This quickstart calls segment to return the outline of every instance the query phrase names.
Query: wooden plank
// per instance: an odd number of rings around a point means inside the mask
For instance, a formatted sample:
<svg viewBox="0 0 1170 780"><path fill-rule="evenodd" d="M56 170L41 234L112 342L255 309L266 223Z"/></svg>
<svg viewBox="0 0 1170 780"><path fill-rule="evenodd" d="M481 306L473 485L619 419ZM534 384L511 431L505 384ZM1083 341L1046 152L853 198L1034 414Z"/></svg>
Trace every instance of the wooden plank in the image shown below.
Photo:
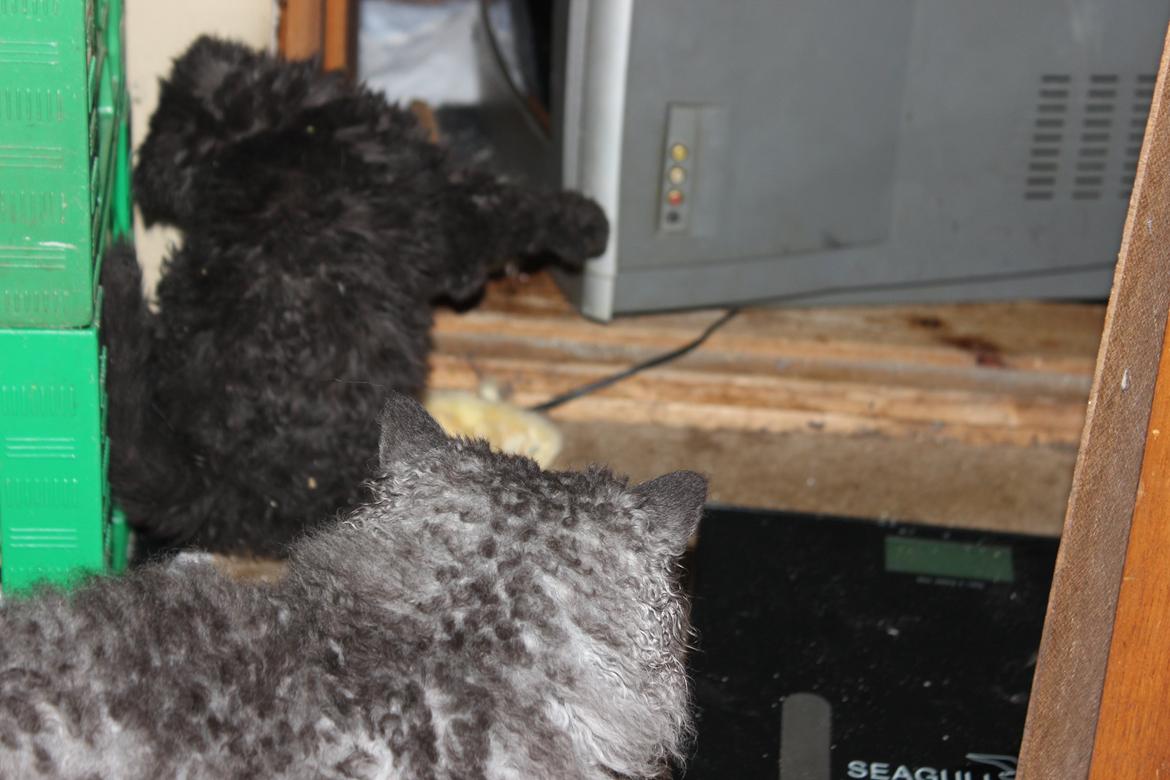
<svg viewBox="0 0 1170 780"><path fill-rule="evenodd" d="M967 336L957 345L938 339L897 340L898 336L910 334L893 323L874 322L864 334L841 333L836 323L819 311L809 311L805 316L803 332L786 331L784 320L764 313L749 312L713 336L707 348L709 352L730 351L736 354L826 360L905 362L957 367L982 366L1079 375L1088 380L1091 376L1095 343L1076 355L1031 353L999 346L984 337ZM566 331L558 319L484 315L465 319L457 325L440 318L438 333L446 335L483 336L497 340L506 338L537 343L574 343L584 348L597 347L635 351L665 351L690 341L719 315L680 324L668 322L647 326L644 319L599 330L574 328ZM966 346L966 340L978 339L975 346ZM1099 325L1090 328L1092 333L1100 334ZM864 317L866 312L857 312L854 316Z"/></svg>
<svg viewBox="0 0 1170 780"><path fill-rule="evenodd" d="M324 39L324 0L280 0L280 17L278 29L278 44L281 55L290 60L300 60L312 58L320 53Z"/></svg>
<svg viewBox="0 0 1170 780"><path fill-rule="evenodd" d="M949 366L1020 369L1091 377L1105 310L1097 305L1012 303L894 306L868 306L802 309L747 309L711 339L708 350L823 359L898 361ZM692 339L723 312L717 311L631 316L600 324L585 320L573 312L542 273L527 282L503 281L492 284L482 305L464 315L444 310L436 318L436 334L480 335L540 342L667 350Z"/></svg>
<svg viewBox="0 0 1170 780"><path fill-rule="evenodd" d="M1125 780L1129 778L1170 778L1170 568L1167 564L1167 552L1170 548L1170 344L1164 343L1124 568L1108 661L1090 775L1095 780Z"/></svg>
<svg viewBox="0 0 1170 780"><path fill-rule="evenodd" d="M1170 101L1167 94L1170 59L1164 51L1126 224L1067 514L1032 692L1020 759L1020 778L1076 780L1088 778L1125 556L1141 470L1143 448L1170 299Z"/></svg>
<svg viewBox="0 0 1170 780"><path fill-rule="evenodd" d="M972 443L1075 444L1083 419L1083 398L1019 398L1006 393L979 393L853 382L831 381L678 368L662 368L632 378L553 410L554 419L578 420L651 421L665 425L781 432L812 429L851 434L922 435L940 438L954 438ZM614 373L620 366L567 361L559 363L509 358L493 358L479 352L472 361L440 354L433 356L431 387L474 390L483 376L511 389L514 402L528 406Z"/></svg>
<svg viewBox="0 0 1170 780"><path fill-rule="evenodd" d="M766 351L778 338L820 345L821 350L844 350L850 358L877 345L895 354L905 347L931 350L942 363L996 367L1026 360L1033 369L1092 370L1105 308L1090 304L1008 303L894 306L857 306L817 309L749 308L715 337L723 340L733 333L746 345L756 344ZM619 343L632 338L646 341L651 346L669 346L690 338L723 312L715 311L629 316L602 325L578 317L542 273L526 280L501 279L490 283L484 302L465 314L442 310L437 317L438 332L467 333L489 332L504 327L519 335L543 330L549 338Z"/></svg>
<svg viewBox="0 0 1170 780"><path fill-rule="evenodd" d="M1079 440L1104 307L1086 305L1017 303L1007 304L809 309L747 309L686 357L555 409L552 416L563 421L640 423L651 419L665 426L781 433L797 431L957 440L973 444L1050 445L1073 447ZM481 305L465 313L441 312L436 319L430 385L438 389L474 389L484 378L507 388L516 402L528 406L607 376L689 342L723 312L709 311L624 317L602 326L579 317L544 276L536 276L523 283L507 279L492 283Z"/></svg>
<svg viewBox="0 0 1170 780"><path fill-rule="evenodd" d="M676 469L693 469L709 476L711 502L840 516L1056 536L1061 530L1076 454L1073 448L1001 445L973 445L958 440L880 435L832 435L821 429L778 433L736 429L713 429L598 420L577 422L563 419L557 421L564 437L564 449L553 466L562 470L601 462L639 482Z"/></svg>
<svg viewBox="0 0 1170 780"><path fill-rule="evenodd" d="M857 344L858 355L816 354L815 346L776 338L770 349L762 348L750 352L734 350L721 339L714 338L706 346L673 363L672 367L707 373L859 383L874 385L889 384L911 388L1016 394L1021 397L1044 397L1077 402L1083 408L1091 383L1090 370L1032 371L1014 368L983 370L962 363L935 362L930 355L917 355L908 350L888 358L862 352L863 344ZM463 335L444 332L437 334L434 342L439 353L452 359L461 358L482 368L496 360L520 360L545 364L543 369L553 374L573 370L573 363L589 363L617 370L660 354L670 347L655 348L637 344L633 338L626 344L595 344L546 339L535 336L527 340L502 334ZM684 338L670 343L674 346L687 342Z"/></svg>
<svg viewBox="0 0 1170 780"><path fill-rule="evenodd" d="M323 51L322 66L327 71L342 71L352 78L356 72L356 0L325 0L324 15Z"/></svg>
<svg viewBox="0 0 1170 780"><path fill-rule="evenodd" d="M327 71L343 71L351 78L356 74L356 35L357 5L355 0L280 0L281 12L278 33L278 43L281 54L287 59L300 60L320 56L322 68Z"/></svg>

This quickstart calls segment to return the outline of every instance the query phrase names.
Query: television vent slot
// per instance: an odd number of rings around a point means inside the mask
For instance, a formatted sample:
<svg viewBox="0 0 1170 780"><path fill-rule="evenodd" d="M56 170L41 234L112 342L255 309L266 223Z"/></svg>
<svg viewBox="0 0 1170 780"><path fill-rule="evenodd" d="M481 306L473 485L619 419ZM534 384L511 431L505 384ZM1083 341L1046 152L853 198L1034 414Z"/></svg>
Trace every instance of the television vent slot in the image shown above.
<svg viewBox="0 0 1170 780"><path fill-rule="evenodd" d="M1077 172L1072 181L1072 200L1096 200L1101 198L1103 192L1104 174L1113 136L1114 115L1116 115L1119 77L1114 74L1094 74L1089 77L1089 84L1084 93L1084 103L1079 146L1076 151ZM1090 175L1088 171L1099 171ZM1100 163L1096 167L1091 163Z"/></svg>
<svg viewBox="0 0 1170 780"><path fill-rule="evenodd" d="M1023 195L1026 200L1045 201L1068 199L1075 201L1097 201L1116 190L1124 198L1130 197L1157 75L1102 73L1082 75L1051 73L1040 75L1030 132Z"/></svg>
<svg viewBox="0 0 1170 780"><path fill-rule="evenodd" d="M1127 142L1121 167L1119 196L1124 200L1128 200L1131 196L1141 151L1145 126L1148 119L1156 78L1156 74L1142 74L1137 76L1132 91L1131 112Z"/></svg>
<svg viewBox="0 0 1170 780"><path fill-rule="evenodd" d="M1024 198L1028 200L1051 200L1055 197L1066 126L1066 117L1069 107L1071 76L1067 74L1046 74L1041 76L1028 165L1028 174L1025 180Z"/></svg>

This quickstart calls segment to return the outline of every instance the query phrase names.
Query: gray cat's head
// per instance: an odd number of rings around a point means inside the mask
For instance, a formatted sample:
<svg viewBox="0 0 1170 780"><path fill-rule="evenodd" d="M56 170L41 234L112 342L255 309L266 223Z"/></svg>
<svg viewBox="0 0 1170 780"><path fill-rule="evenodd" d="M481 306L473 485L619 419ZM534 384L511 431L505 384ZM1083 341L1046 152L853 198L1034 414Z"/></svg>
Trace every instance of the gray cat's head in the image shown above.
<svg viewBox="0 0 1170 780"><path fill-rule="evenodd" d="M500 672L502 684L540 689L544 719L571 737L573 750L586 762L628 777L652 776L664 760L678 756L690 729L684 655L690 631L686 606L678 581L678 561L698 523L706 494L706 480L693 472L676 472L635 486L601 468L577 472L545 472L529 459L491 452L486 444L449 438L415 400L397 396L388 403L382 421L379 479L374 483L375 501L351 520L352 528L385 545L394 581L433 619L439 645L464 654L488 676Z"/></svg>

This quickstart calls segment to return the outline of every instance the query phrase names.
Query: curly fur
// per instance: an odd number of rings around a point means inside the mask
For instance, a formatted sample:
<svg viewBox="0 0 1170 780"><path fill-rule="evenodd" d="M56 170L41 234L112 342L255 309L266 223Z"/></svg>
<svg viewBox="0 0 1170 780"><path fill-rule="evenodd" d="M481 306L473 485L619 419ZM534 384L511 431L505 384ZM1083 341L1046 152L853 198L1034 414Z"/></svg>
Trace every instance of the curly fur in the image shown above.
<svg viewBox="0 0 1170 780"><path fill-rule="evenodd" d="M528 459L492 453L484 443L448 439L417 402L400 395L389 402L383 418L379 468L371 503L295 545L287 578L276 584L241 583L221 577L209 564L180 562L144 566L121 578L96 579L72 594L52 592L0 605L0 776L13 778L250 777L379 778L650 778L679 756L689 729L684 647L689 630L676 564L700 516L707 485L696 473L678 472L632 487L604 470L545 472Z"/></svg>
<svg viewBox="0 0 1170 780"><path fill-rule="evenodd" d="M186 241L167 259L158 291L158 316L151 315L142 300L141 273L127 249L118 250L103 271L109 339L113 491L134 526L155 542L278 555L297 534L362 499L357 487L374 456L376 441L367 424L387 390L418 394L425 385L433 300L465 298L480 289L490 268L511 257L554 255L571 264L603 251L609 227L597 204L573 193L541 194L473 170L455 170L408 113L307 63L286 63L229 42L203 37L175 62L140 152L134 181L139 205L147 222L169 222L182 229Z"/></svg>

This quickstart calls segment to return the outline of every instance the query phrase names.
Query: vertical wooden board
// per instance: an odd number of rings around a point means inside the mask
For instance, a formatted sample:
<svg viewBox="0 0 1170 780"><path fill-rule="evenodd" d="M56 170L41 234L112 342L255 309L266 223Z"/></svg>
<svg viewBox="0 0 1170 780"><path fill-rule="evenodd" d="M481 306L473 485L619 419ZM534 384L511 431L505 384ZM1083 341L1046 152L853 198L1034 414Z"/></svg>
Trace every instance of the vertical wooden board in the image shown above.
<svg viewBox="0 0 1170 780"><path fill-rule="evenodd" d="M1021 752L1019 776L1025 780L1088 778L1122 574L1141 469L1144 445L1170 297L1170 97L1167 76L1170 60L1164 51L1124 233L1058 558Z"/></svg>
<svg viewBox="0 0 1170 780"><path fill-rule="evenodd" d="M323 68L328 71L341 70L351 77L356 73L356 14L357 0L325 0L324 19Z"/></svg>
<svg viewBox="0 0 1170 780"><path fill-rule="evenodd" d="M281 0L281 11L278 34L280 54L290 60L299 60L311 58L321 52L324 39L324 0Z"/></svg>
<svg viewBox="0 0 1170 780"><path fill-rule="evenodd" d="M1170 778L1170 568L1167 564L1167 552L1170 548L1170 349L1164 343L1120 591L1091 765L1092 780L1119 780L1162 777Z"/></svg>

